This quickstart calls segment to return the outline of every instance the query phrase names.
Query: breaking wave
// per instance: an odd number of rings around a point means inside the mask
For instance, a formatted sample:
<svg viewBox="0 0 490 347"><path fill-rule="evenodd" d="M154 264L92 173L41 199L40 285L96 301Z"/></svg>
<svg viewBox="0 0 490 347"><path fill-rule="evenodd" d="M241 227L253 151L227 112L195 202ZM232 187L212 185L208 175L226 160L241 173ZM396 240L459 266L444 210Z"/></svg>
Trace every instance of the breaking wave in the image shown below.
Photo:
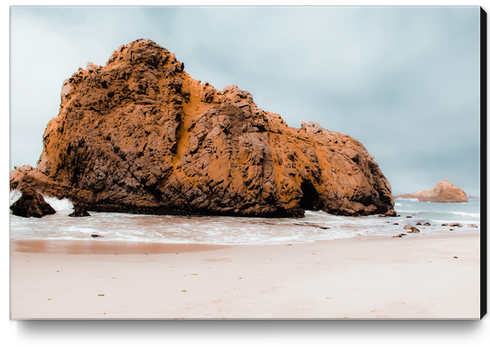
<svg viewBox="0 0 490 347"><path fill-rule="evenodd" d="M459 222L465 225L472 223L480 227L479 200L464 204L433 204L404 200L402 204L397 200L395 208L400 217L381 218L377 216L359 217L349 217L332 215L321 211L306 211L305 218L257 218L212 216L198 217L147 215L136 215L121 213L106 213L90 212L91 216L75 218L67 216L73 211L73 205L66 199L60 200L48 197L44 198L58 213L39 218L26 218L10 215L10 236L15 239L41 239L82 240L91 239L91 234L98 234L97 242L109 240L175 243L198 243L232 245L243 244L274 244L308 242L354 237L360 235L395 235L403 232L402 228L407 224L430 222L431 226L420 226L421 232L428 233L441 230L441 223ZM20 197L20 193L12 192L10 197L11 203ZM458 231L469 230L457 227ZM407 215L413 218L406 219Z"/></svg>

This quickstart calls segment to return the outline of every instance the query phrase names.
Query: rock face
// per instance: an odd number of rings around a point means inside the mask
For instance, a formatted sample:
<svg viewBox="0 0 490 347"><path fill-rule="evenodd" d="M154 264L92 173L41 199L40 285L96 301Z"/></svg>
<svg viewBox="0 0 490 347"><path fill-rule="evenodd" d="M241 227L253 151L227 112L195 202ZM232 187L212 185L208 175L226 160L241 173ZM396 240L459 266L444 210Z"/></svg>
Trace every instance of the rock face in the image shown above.
<svg viewBox="0 0 490 347"><path fill-rule="evenodd" d="M42 195L29 187L25 187L22 191L22 195L10 208L13 214L18 216L25 217L35 217L40 218L46 215L57 213L44 199Z"/></svg>
<svg viewBox="0 0 490 347"><path fill-rule="evenodd" d="M258 108L249 92L230 85L218 91L207 82L203 84L191 78L173 54L149 40L138 40L115 50L105 67L89 63L85 70L81 69L63 83L59 115L50 121L44 133L43 151L36 169L24 166L11 172L10 188L15 189L30 185L47 195L69 199L76 205L91 211L104 211L163 214L208 214L254 216L303 216L305 209L320 210L343 215L365 215L386 212L393 209L394 202L390 185L371 156L359 142L349 136L323 129L316 123L302 123L301 128L288 127L279 115Z"/></svg>
<svg viewBox="0 0 490 347"><path fill-rule="evenodd" d="M436 186L431 190L425 190L418 192L416 191L411 194L405 194L399 195L394 198L398 199L417 199L423 202L435 202L444 203L469 202L466 193L461 189L455 186L448 180L443 180L436 184Z"/></svg>

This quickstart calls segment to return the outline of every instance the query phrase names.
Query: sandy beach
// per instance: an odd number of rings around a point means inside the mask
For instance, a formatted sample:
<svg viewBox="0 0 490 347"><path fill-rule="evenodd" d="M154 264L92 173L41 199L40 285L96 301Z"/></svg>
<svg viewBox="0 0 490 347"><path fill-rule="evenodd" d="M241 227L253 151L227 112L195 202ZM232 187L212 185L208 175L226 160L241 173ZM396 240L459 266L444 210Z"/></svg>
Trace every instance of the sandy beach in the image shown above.
<svg viewBox="0 0 490 347"><path fill-rule="evenodd" d="M150 243L128 243L97 240L77 241L11 241L11 318L15 320L34 319L327 319L478 319L480 312L480 241L478 233L458 234L440 234L409 235L403 238L381 237L360 237L338 240L296 244L225 246L201 245L169 245Z"/></svg>

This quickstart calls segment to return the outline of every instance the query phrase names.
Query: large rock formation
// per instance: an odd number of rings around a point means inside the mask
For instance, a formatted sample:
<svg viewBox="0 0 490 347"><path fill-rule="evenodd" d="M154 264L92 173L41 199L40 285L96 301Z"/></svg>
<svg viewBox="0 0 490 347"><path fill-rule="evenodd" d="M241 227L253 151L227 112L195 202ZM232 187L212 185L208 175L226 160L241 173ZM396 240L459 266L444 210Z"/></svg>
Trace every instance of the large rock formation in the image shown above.
<svg viewBox="0 0 490 347"><path fill-rule="evenodd" d="M438 182L434 188L430 190L423 190L419 192L415 191L411 194L402 194L395 197L397 199L416 199L423 202L453 203L460 202L469 202L466 193L461 189L453 185L449 180L443 180Z"/></svg>
<svg viewBox="0 0 490 347"><path fill-rule="evenodd" d="M106 211L165 214L209 214L255 216L303 216L305 209L320 210L343 215L364 215L387 212L393 208L394 202L390 185L371 156L359 142L348 136L323 129L316 123L303 123L299 129L288 127L278 114L262 111L254 102L251 94L231 85L221 90L191 78L173 54L149 40L138 40L115 50L105 66L89 64L63 83L59 115L50 121L44 133L44 148L36 169L25 166L12 171L10 184L11 190L30 185L47 195L69 199L75 204L92 211Z"/></svg>

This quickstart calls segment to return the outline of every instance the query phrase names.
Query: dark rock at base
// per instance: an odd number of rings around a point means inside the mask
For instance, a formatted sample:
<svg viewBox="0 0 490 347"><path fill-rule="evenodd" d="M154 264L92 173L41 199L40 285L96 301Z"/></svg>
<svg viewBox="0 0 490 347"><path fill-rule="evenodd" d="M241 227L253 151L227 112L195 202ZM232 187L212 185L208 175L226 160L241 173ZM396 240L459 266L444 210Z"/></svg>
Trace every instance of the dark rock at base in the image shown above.
<svg viewBox="0 0 490 347"><path fill-rule="evenodd" d="M420 230L413 226L409 224L408 224L402 229L407 230L407 233L419 233L420 231Z"/></svg>
<svg viewBox="0 0 490 347"><path fill-rule="evenodd" d="M384 217L397 217L397 214L395 210L390 210L384 214Z"/></svg>
<svg viewBox="0 0 490 347"><path fill-rule="evenodd" d="M327 230L331 228L323 225L311 223L303 222L305 223L293 223L293 225L302 226L306 226L318 228L325 230Z"/></svg>
<svg viewBox="0 0 490 347"><path fill-rule="evenodd" d="M99 238L103 237L103 236L96 234L91 234L91 237L94 238Z"/></svg>
<svg viewBox="0 0 490 347"><path fill-rule="evenodd" d="M25 217L33 217L40 218L46 215L57 213L44 199L42 195L29 187L25 187L22 191L22 195L10 208L13 214L18 216Z"/></svg>
<svg viewBox="0 0 490 347"><path fill-rule="evenodd" d="M86 210L85 208L79 206L75 206L75 208L73 212L68 215L71 217L83 217L90 216L90 215Z"/></svg>

